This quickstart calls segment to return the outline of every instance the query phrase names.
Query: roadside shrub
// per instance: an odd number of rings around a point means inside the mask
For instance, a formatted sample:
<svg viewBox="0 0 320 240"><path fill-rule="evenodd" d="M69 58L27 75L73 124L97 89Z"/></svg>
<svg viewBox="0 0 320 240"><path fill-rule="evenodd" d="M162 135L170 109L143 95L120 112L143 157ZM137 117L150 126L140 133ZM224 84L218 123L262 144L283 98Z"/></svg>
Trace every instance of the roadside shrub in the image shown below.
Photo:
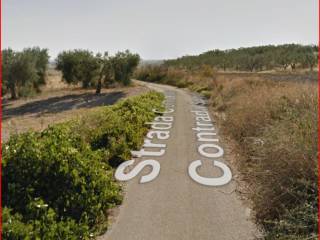
<svg viewBox="0 0 320 240"><path fill-rule="evenodd" d="M73 131L77 132L81 132L81 136L84 137L93 149L103 149L105 152L105 156L104 160L112 164L117 164L131 157L130 151L134 149L139 149L143 142L144 137L149 127L145 123L153 120L156 115L152 110L154 108L163 109L162 102L164 100L163 95L156 92L149 92L149 93L122 101L111 107L100 108L97 112L84 118L77 122L72 124Z"/></svg>
<svg viewBox="0 0 320 240"><path fill-rule="evenodd" d="M211 91L203 91L202 90L201 95L208 99L209 99L212 95Z"/></svg>
<svg viewBox="0 0 320 240"><path fill-rule="evenodd" d="M140 67L134 72L134 76L135 78L140 80L143 81L151 82L160 83L163 81L167 74L167 69L157 65L147 65L149 66Z"/></svg>
<svg viewBox="0 0 320 240"><path fill-rule="evenodd" d="M153 108L162 109L163 94L151 92L146 94L122 101L113 106L107 107L99 107L91 112L84 118L54 125L41 132L29 132L13 136L3 146L3 197L4 213L3 224L4 228L3 235L4 239L87 239L107 228L107 210L120 203L122 199L120 185L114 181L112 166L117 166L113 159L127 160L130 156L130 150L136 149L142 144L147 128L145 122L152 121L156 114L152 112Z"/></svg>
<svg viewBox="0 0 320 240"><path fill-rule="evenodd" d="M84 223L92 227L104 218L108 208L121 202L121 198L119 194L120 188L113 181L112 172L102 160L103 156L99 151L92 151L89 145L85 144L76 134L72 134L69 129L59 125L60 126L51 127L41 133L27 133L10 139L6 145L3 154L4 204L27 217L32 219L25 207L33 200L39 198L43 199L46 204L56 212L61 220L67 217L74 219L76 223Z"/></svg>
<svg viewBox="0 0 320 240"><path fill-rule="evenodd" d="M15 240L24 239L28 239L30 232L32 232L33 228L31 224L26 224L22 222L22 215L20 214L12 214L12 209L6 208L6 207L2 209L2 216L3 224L2 228L3 236L4 239Z"/></svg>
<svg viewBox="0 0 320 240"><path fill-rule="evenodd" d="M182 70L173 68L168 68L164 66L155 66L149 65L151 66L145 66L140 68L135 71L134 77L139 80L144 81L157 83L166 84L174 86L181 88L185 88L192 84L188 79L186 72Z"/></svg>
<svg viewBox="0 0 320 240"><path fill-rule="evenodd" d="M4 208L3 211L3 238L11 240L30 239L66 239L70 240L83 239L89 239L90 236L87 225L77 223L73 220L68 219L63 221L57 221L55 212L50 208L48 209L45 204L41 201L35 201L28 206L28 210L33 212L34 218L28 220L28 223L24 223L22 215L17 213L12 215L12 209Z"/></svg>

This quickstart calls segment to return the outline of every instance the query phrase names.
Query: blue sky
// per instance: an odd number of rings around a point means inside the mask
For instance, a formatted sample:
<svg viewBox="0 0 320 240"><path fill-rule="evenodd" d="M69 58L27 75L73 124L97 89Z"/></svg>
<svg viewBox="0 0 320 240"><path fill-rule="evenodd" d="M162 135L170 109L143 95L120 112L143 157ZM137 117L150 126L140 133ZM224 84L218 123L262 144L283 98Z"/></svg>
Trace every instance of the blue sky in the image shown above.
<svg viewBox="0 0 320 240"><path fill-rule="evenodd" d="M3 0L3 27L2 38L3 48L10 47L17 50L31 46L37 46L49 48L52 59L61 51L67 49L82 48L97 51L113 53L120 50L129 49L140 54L144 59L162 59L173 58L188 54L196 54L215 48L223 49L268 44L294 43L313 44L318 43L317 8L317 0L182 0L93 0Z"/></svg>

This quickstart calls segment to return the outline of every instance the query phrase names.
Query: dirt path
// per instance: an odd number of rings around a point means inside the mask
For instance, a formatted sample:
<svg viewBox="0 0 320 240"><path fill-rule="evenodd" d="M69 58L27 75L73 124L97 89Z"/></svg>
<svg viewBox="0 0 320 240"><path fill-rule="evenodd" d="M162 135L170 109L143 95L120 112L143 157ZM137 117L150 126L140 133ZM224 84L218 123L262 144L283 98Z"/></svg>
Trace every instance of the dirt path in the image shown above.
<svg viewBox="0 0 320 240"><path fill-rule="evenodd" d="M175 117L170 133L170 138L166 140L151 140L154 142L166 144L165 155L158 157L141 157L136 159L134 165L147 159L153 159L160 163L161 169L159 174L153 181L146 183L139 183L140 177L149 174L152 168L145 169L138 175L127 183L124 201L116 220L106 234L98 239L123 240L192 240L196 239L203 240L247 240L254 239L256 232L255 226L249 219L249 209L245 207L234 192L235 184L232 180L224 186L205 186L194 181L188 174L188 169L191 163L198 159L202 160L202 166L198 168L198 174L208 178L219 177L222 171L212 165L212 159L201 156L197 149L200 144L196 136L197 131L191 129L196 127L196 116L192 112L194 96L186 91L169 86L141 83L153 89L175 95L175 112L169 115ZM223 159L219 158L219 161L223 162L232 169L228 160L228 156L224 155ZM224 145L218 135L220 147Z"/></svg>

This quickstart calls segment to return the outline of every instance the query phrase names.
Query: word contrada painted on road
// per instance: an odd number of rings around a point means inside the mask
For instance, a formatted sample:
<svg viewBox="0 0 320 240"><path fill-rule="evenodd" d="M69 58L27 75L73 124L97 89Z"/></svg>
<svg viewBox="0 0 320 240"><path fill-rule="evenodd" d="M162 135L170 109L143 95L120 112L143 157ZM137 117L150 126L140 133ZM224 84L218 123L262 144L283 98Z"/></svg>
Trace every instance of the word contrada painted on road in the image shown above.
<svg viewBox="0 0 320 240"><path fill-rule="evenodd" d="M202 163L201 160L196 160L191 163L188 168L188 172L190 177L195 181L203 185L210 186L221 186L226 184L230 182L232 178L232 173L227 165L218 160L222 158L224 154L224 151L222 147L218 145L219 140L208 111L206 106L206 102L201 98L195 95L193 98L192 112L195 116L196 123L196 127L192 128L192 130L196 131L197 140L200 144L198 147L198 151L201 156L209 159L213 161L213 166L221 169L222 175L218 177L211 177L211 178L200 176L197 171L197 168L201 167Z"/></svg>
<svg viewBox="0 0 320 240"><path fill-rule="evenodd" d="M135 157L159 157L164 155L165 153L166 144L162 143L155 143L152 141L156 139L161 140L165 140L169 139L170 135L170 131L169 131L172 127L174 119L173 115L175 106L175 101L176 97L174 92L169 91L165 93L165 111L160 111L156 109L151 110L156 113L163 114L162 116L157 116L153 122L149 122L145 124L150 125L151 129L147 134L147 138L144 139L144 143L142 147L139 151L131 151L131 154ZM141 177L140 183L145 183L149 182L153 180L159 175L160 171L160 165L158 161L152 159L144 160L140 162L128 173L124 172L126 168L133 165L136 162L133 159L128 161L123 162L117 169L115 173L115 178L120 181L128 181L132 179L138 175L144 168L148 166L152 168L150 173ZM155 150L149 150L151 149L157 149Z"/></svg>
<svg viewBox="0 0 320 240"><path fill-rule="evenodd" d="M142 160L128 172L126 172L127 167L134 166L135 160L133 159L123 162L117 169L115 173L115 178L120 181L129 181L138 175L144 168L148 166L152 169L150 173L141 177L140 179L140 183L146 183L156 179L160 172L160 163L152 158L160 157L164 155L166 151L166 143L155 143L155 140L167 140L170 136L170 129L172 128L174 120L173 114L175 110L175 102L176 100L175 93L169 91L165 93L165 102L166 110L162 112L154 108L153 111L162 115L155 118L153 122L145 123L149 125L151 129L147 134L142 147L139 151L131 151L132 157L142 157L151 158L153 159ZM197 140L200 144L198 147L198 151L201 156L213 161L213 167L219 168L223 174L218 177L205 177L198 174L197 169L201 167L202 163L201 160L196 160L191 163L188 168L188 174L197 183L208 186L221 186L226 184L231 181L232 174L228 166L218 160L223 157L224 151L222 147L218 145L219 140L211 119L207 108L205 107L206 103L202 98L195 96L192 103L192 113L195 114L196 126L191 130L196 131Z"/></svg>

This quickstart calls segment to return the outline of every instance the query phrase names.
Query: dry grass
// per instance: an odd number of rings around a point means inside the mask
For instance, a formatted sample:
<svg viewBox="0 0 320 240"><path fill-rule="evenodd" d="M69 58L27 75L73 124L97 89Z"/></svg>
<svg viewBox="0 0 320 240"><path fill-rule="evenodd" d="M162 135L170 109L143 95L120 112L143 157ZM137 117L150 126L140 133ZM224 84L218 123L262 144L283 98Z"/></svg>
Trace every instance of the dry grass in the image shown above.
<svg viewBox="0 0 320 240"><path fill-rule="evenodd" d="M303 83L277 82L260 79L239 79L231 80L221 79L216 81L217 87L211 95L211 101L215 110L224 112L226 117L222 124L224 131L238 142L238 148L242 156L238 162L239 169L242 174L242 178L247 182L249 196L256 214L256 221L263 226L266 232L266 239L317 239L317 123L317 84Z"/></svg>

